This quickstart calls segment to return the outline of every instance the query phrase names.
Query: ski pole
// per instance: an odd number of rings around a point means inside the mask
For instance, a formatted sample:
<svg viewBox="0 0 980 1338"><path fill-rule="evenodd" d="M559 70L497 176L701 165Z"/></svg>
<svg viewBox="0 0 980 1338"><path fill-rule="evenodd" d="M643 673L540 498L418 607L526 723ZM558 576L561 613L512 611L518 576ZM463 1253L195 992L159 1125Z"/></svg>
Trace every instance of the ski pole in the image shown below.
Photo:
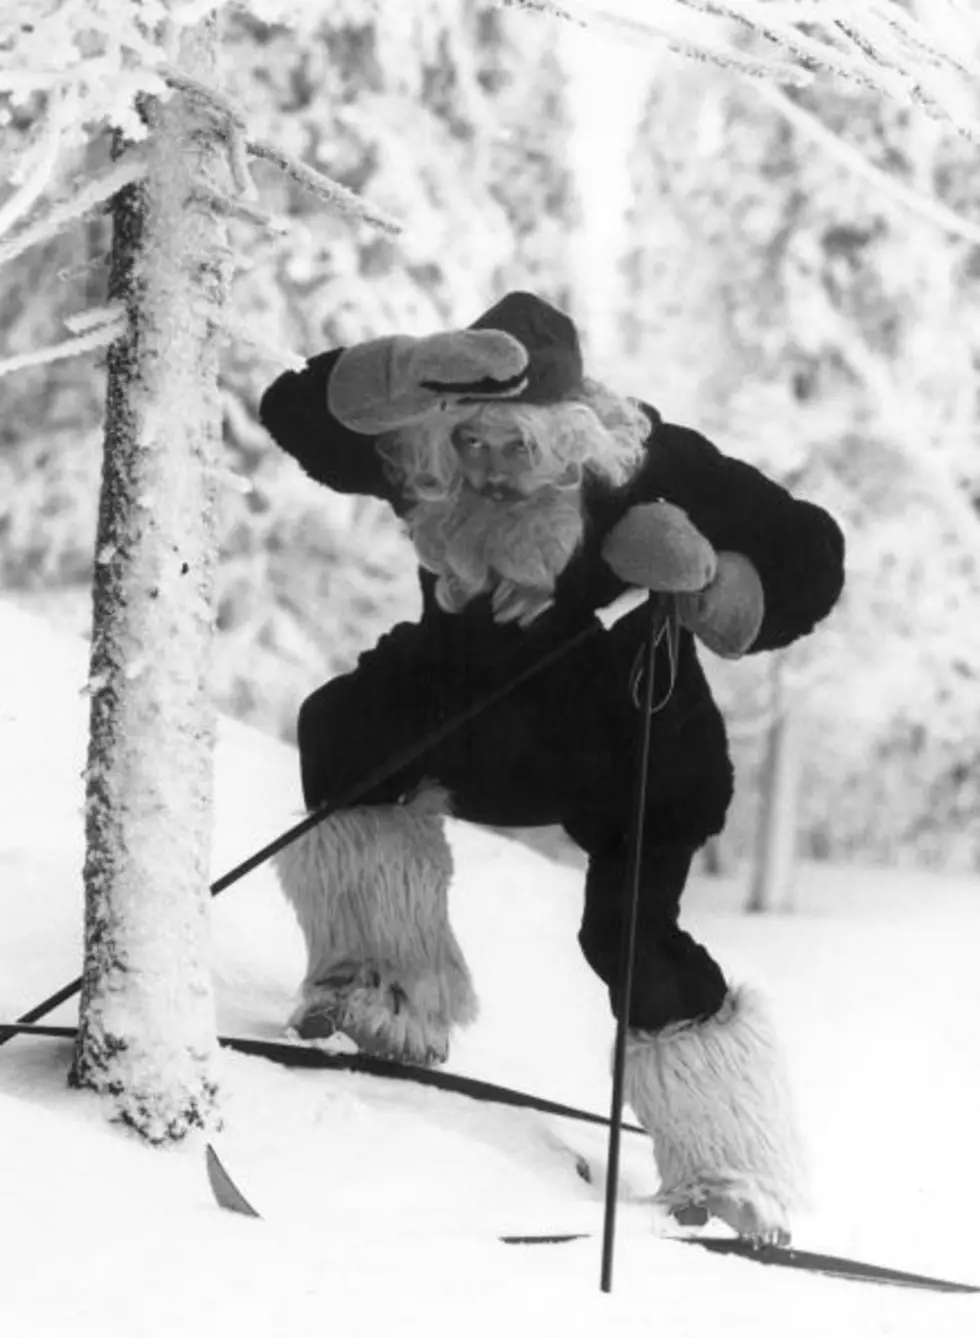
<svg viewBox="0 0 980 1338"><path fill-rule="evenodd" d="M379 766L364 779L355 783L336 798L326 801L303 819L219 878L210 885L210 895L215 897L334 813L355 803L373 789L422 756L457 730L508 696L518 687L547 668L603 628L601 621L590 621L560 644L547 652L500 687L490 692L415 743L408 745ZM16 1020L20 1024L34 1023L77 994L84 981L80 976ZM0 1046L18 1033L0 1025Z"/></svg>
<svg viewBox="0 0 980 1338"><path fill-rule="evenodd" d="M676 631L676 613L673 601L651 593L648 598L649 621L642 703L642 724L636 764L633 812L631 818L626 887L627 901L622 930L619 965L619 1003L614 1055L602 1247L601 1290L609 1294L612 1284L621 1138L625 1061L634 965L639 893L651 734L651 720L654 709L654 671L658 644L665 627L671 639Z"/></svg>

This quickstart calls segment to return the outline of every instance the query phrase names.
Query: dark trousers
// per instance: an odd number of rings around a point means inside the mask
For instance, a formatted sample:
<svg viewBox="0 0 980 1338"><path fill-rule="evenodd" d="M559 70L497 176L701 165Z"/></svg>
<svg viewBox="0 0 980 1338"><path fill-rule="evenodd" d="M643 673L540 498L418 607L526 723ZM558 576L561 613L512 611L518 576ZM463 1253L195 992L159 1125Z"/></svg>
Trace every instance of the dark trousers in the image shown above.
<svg viewBox="0 0 980 1338"><path fill-rule="evenodd" d="M561 825L589 857L580 945L589 965L609 987L613 1010L618 1011L619 953L626 902L629 829L641 719L629 693L629 670L643 633L630 639L619 629L598 635L461 728L371 792L361 803L393 803L427 779L447 787L454 814L464 820L498 826ZM718 1011L727 986L710 954L678 926L679 905L694 852L722 826L731 794L731 773L722 721L709 695L689 637L685 634L676 686L668 706L654 717L633 994L630 1001L630 1025L649 1030ZM355 671L328 682L302 703L298 734L305 801L311 809L361 780L403 748L418 742L500 680L481 666L455 673L435 657L420 626L403 624L362 657Z"/></svg>

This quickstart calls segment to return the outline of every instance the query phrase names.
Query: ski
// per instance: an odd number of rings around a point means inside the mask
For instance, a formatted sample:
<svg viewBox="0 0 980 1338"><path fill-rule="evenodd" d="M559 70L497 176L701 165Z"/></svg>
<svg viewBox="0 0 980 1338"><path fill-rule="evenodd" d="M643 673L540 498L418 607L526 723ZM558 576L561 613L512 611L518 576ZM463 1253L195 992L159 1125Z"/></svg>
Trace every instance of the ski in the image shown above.
<svg viewBox="0 0 980 1338"><path fill-rule="evenodd" d="M209 1183L216 1202L223 1209L260 1220L260 1214L245 1197L234 1182L210 1142L206 1147L206 1169Z"/></svg>
<svg viewBox="0 0 980 1338"><path fill-rule="evenodd" d="M289 1067L316 1068L355 1072L418 1083L482 1100L608 1126L609 1118L495 1084L456 1074L407 1065L362 1054L334 1054L300 1044L221 1035L219 1044L240 1053L265 1058ZM931 1277L846 1258L787 1247L756 1243L744 1238L690 1234L655 1237L672 1242L695 1245L712 1252L736 1256L758 1264L800 1270L841 1279L951 1293L980 1294L980 1286ZM214 1197L221 1208L258 1219L261 1215L236 1186L211 1144L207 1145L206 1170ZM501 1235L497 1240L508 1245L554 1245L595 1238L594 1231ZM12 1033L73 1040L78 1028L37 1024L0 1024ZM644 1134L639 1126L623 1125L624 1129ZM591 1178L578 1166L578 1173L584 1178Z"/></svg>
<svg viewBox="0 0 980 1338"><path fill-rule="evenodd" d="M654 1237L673 1243L694 1245L715 1253L731 1255L759 1264L800 1270L848 1281L855 1281L949 1293L974 1294L980 1292L980 1287L884 1267L851 1259L791 1248L757 1243L744 1238L703 1235L673 1235ZM210 1143L207 1147L207 1174L216 1202L224 1209L255 1218L261 1216L240 1191ZM595 1238L596 1232L584 1232L499 1236L498 1241L508 1245L537 1245L560 1244Z"/></svg>
<svg viewBox="0 0 980 1338"><path fill-rule="evenodd" d="M218 1040L222 1047L247 1055L258 1057L292 1068L314 1068L359 1073L431 1087L485 1102L532 1110L536 1112L608 1127L610 1117L487 1081L448 1071L403 1063L362 1053L332 1053L306 1044L230 1036L219 1036ZM73 1040L77 1031L76 1027L39 1024L0 1024L0 1031L31 1036ZM647 1136L641 1126L623 1123L623 1131Z"/></svg>
<svg viewBox="0 0 980 1338"><path fill-rule="evenodd" d="M655 1238L681 1244L694 1245L715 1253L735 1256L757 1264L800 1270L842 1280L862 1282L947 1293L980 1294L979 1286L894 1269L847 1258L793 1248L753 1242L745 1238L693 1234L661 1236ZM595 1238L596 1232L585 1232L500 1236L501 1242L510 1245L554 1245Z"/></svg>

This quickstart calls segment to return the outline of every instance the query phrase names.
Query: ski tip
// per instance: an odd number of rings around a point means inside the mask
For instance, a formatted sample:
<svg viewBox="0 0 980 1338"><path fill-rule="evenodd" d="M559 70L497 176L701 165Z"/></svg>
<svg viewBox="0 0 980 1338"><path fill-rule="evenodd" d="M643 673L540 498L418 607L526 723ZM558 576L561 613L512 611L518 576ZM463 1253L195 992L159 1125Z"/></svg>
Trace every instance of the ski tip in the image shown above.
<svg viewBox="0 0 980 1338"><path fill-rule="evenodd" d="M206 1149L206 1163L208 1179L216 1201L221 1208L252 1218L261 1218L259 1214L243 1195L231 1178L212 1145L208 1143Z"/></svg>
<svg viewBox="0 0 980 1338"><path fill-rule="evenodd" d="M748 1238L701 1235L681 1235L670 1238L684 1243L697 1245L711 1252L733 1255L765 1264L801 1270L849 1281L863 1282L939 1292L966 1294L978 1294L980 1286L904 1271L847 1258L817 1253L792 1247L754 1241Z"/></svg>
<svg viewBox="0 0 980 1338"><path fill-rule="evenodd" d="M965 1294L980 1294L979 1286L884 1267L837 1256L833 1256L731 1236L681 1234L651 1238L670 1242L696 1245L713 1252L736 1256L762 1264L800 1270L845 1281L870 1283L938 1292ZM566 1232L499 1236L499 1241L509 1245L557 1245L590 1238L593 1232Z"/></svg>

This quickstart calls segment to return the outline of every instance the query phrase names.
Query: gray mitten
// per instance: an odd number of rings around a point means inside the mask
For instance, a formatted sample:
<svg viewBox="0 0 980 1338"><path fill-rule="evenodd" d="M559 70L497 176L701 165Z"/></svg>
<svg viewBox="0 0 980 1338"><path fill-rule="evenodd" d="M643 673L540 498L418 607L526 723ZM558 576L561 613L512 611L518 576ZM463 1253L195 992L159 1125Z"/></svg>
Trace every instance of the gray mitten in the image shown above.
<svg viewBox="0 0 980 1338"><path fill-rule="evenodd" d="M329 411L340 423L357 432L372 436L401 427L423 417L441 403L472 399L511 398L525 388L529 354L515 337L502 331L481 329L452 331L426 337L392 336L361 343L344 350L331 372L327 394Z"/></svg>
<svg viewBox="0 0 980 1338"><path fill-rule="evenodd" d="M602 557L623 582L661 592L693 592L701 590L713 579L716 569L716 556L712 545L693 524L681 508L665 501L632 507L610 532L602 547Z"/></svg>
<svg viewBox="0 0 980 1338"><path fill-rule="evenodd" d="M710 584L700 592L681 595L678 600L678 612L681 623L690 630L710 649L723 658L736 659L750 648L758 635L765 612L764 592L759 574L751 561L741 553L722 551L717 554L717 572Z"/></svg>

